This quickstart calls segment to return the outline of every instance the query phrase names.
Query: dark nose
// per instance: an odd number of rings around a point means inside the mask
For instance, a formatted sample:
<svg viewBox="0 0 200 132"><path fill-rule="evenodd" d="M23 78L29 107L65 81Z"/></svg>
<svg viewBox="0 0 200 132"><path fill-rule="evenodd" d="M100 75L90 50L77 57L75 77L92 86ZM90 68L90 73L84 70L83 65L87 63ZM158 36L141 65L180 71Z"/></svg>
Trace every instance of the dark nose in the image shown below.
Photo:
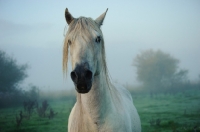
<svg viewBox="0 0 200 132"><path fill-rule="evenodd" d="M77 91L81 93L85 93L89 92L89 91L91 87L92 76L92 72L87 68L86 69L85 65L77 65L75 69L75 71L74 69L71 73L71 78L75 85Z"/></svg>
<svg viewBox="0 0 200 132"><path fill-rule="evenodd" d="M82 71L75 70L71 72L71 78L73 81L73 82L77 84L78 82L83 81L87 81L92 79L92 72L90 70Z"/></svg>

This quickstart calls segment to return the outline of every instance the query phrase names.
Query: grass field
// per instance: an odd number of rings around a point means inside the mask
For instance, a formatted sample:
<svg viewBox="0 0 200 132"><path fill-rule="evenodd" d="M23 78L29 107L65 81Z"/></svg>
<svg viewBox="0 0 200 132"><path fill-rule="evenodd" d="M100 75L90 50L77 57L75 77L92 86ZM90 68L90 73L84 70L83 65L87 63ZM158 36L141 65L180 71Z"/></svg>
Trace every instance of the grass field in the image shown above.
<svg viewBox="0 0 200 132"><path fill-rule="evenodd" d="M186 91L188 92L173 94L167 94L145 95L139 95L134 98L134 103L138 110L141 119L142 127L142 131L145 132L200 132L200 91Z"/></svg>
<svg viewBox="0 0 200 132"><path fill-rule="evenodd" d="M142 127L142 132L200 132L200 90L186 90L188 91L181 92L174 94L162 94L164 93L154 94L134 93L133 96L134 103L139 113L141 119ZM23 110L22 106L10 108L6 108L0 109L0 132L41 132L45 131L52 132L67 132L67 126L68 118L72 105L73 107L74 100L63 100L65 99L60 100L56 100L48 102L51 107L57 114L54 118L50 119L46 117L42 118L38 116L38 115L35 109L29 119L23 118L21 125L17 128L16 121L16 116L19 116L19 111ZM27 113L23 112L24 116Z"/></svg>

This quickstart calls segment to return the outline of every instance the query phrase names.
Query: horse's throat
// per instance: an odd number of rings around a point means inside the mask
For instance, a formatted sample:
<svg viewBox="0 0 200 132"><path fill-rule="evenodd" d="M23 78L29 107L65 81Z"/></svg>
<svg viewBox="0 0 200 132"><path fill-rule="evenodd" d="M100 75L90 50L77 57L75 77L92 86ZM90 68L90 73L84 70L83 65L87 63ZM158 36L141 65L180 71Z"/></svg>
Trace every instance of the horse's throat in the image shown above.
<svg viewBox="0 0 200 132"><path fill-rule="evenodd" d="M86 115L88 115L84 118L87 118L92 121L93 124L98 126L102 124L104 122L100 122L98 121L102 121L106 116L107 111L110 109L110 105L108 105L112 103L108 103L112 100L110 100L110 96L109 94L110 92L107 85L106 86L106 81L102 80L101 81L102 77L101 76L97 76L94 80L92 87L92 88L89 93L85 94L79 94L79 100L78 100L80 105L82 105L82 107L80 110Z"/></svg>

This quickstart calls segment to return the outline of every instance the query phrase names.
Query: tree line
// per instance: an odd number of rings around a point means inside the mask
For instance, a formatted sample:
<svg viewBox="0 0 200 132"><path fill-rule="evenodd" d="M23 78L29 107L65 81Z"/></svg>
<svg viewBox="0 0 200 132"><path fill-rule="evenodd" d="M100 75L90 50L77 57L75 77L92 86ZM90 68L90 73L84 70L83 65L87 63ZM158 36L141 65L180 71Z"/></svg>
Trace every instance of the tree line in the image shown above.
<svg viewBox="0 0 200 132"><path fill-rule="evenodd" d="M28 77L27 73L28 65L26 64L21 65L17 64L17 60L7 55L4 51L0 50L0 108L3 107L20 104L24 101L31 99L37 99L39 96L39 88L33 85L26 86L30 89L25 91L21 89L20 85L24 80L24 79Z"/></svg>
<svg viewBox="0 0 200 132"><path fill-rule="evenodd" d="M16 90L21 82L27 77L27 73L26 71L28 67L28 65L26 64L22 65L18 65L16 60L11 57L7 56L5 52L1 51L0 52L0 92L12 92Z"/></svg>
<svg viewBox="0 0 200 132"><path fill-rule="evenodd" d="M132 64L136 69L137 78L143 85L143 87L153 90L160 89L167 89L181 87L187 87L191 86L188 77L188 70L179 68L179 60L169 54L159 50L156 51L151 49L149 50L143 51L135 57ZM24 101L26 97L27 98L37 99L39 95L39 88L33 85L29 86L30 90L29 91L25 91L21 90L20 85L23 81L24 79L28 77L27 73L28 65L26 64L19 65L15 59L7 55L5 52L0 50L0 107L1 107L3 103L4 105L8 103L9 101L13 99L14 103ZM194 85L192 86L199 87L200 89L200 81Z"/></svg>
<svg viewBox="0 0 200 132"><path fill-rule="evenodd" d="M159 50L156 51L151 49L149 50L143 51L134 58L132 65L136 68L137 78L143 85L146 88L153 90L157 90L172 89L184 87L199 87L200 85L200 81L196 82L198 86L191 84L189 79L188 78L188 72L190 72L186 69L181 69L179 66L179 60L169 54Z"/></svg>

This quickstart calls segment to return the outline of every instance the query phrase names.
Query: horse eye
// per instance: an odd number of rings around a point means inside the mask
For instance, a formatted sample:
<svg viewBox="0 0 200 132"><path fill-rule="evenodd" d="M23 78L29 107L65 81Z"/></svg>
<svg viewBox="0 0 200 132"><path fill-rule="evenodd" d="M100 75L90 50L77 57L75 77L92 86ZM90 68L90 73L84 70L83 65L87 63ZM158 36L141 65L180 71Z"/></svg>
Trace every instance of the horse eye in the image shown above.
<svg viewBox="0 0 200 132"><path fill-rule="evenodd" d="M102 37L98 36L95 41L96 43L100 43L101 39L101 38Z"/></svg>

